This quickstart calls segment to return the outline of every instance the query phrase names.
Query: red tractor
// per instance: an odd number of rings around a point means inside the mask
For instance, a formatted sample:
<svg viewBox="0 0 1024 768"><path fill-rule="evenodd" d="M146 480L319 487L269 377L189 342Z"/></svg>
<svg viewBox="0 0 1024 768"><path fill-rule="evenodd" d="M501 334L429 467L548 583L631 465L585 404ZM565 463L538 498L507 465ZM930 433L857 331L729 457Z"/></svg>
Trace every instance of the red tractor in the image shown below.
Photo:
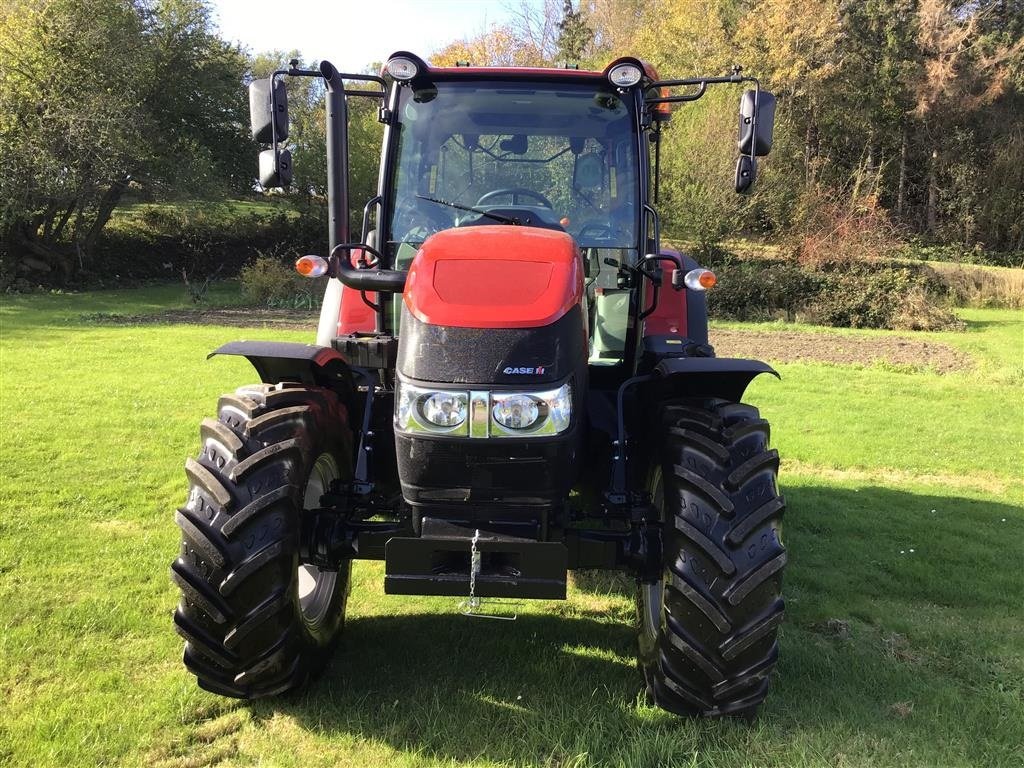
<svg viewBox="0 0 1024 768"><path fill-rule="evenodd" d="M201 422L201 454L186 464L190 495L176 517L183 543L171 573L182 594L173 620L185 641L184 662L203 688L230 697L261 697L294 689L324 667L342 630L353 559L384 560L386 594L462 596L467 614L481 614L487 598L565 599L569 569L615 569L636 577L638 660L650 699L680 715L752 715L767 694L783 609L780 587L786 556L779 529L785 503L777 488L778 453L768 448L769 424L740 399L755 375L776 372L760 361L716 358L708 340L705 292L716 278L685 254L661 247L657 207L660 135L674 104L698 99L712 83L751 83L741 97L737 191L746 191L771 143L775 99L737 69L727 76L663 81L640 59L619 58L604 70L436 67L405 51L390 57L380 77L339 73L326 61L316 70L285 69L250 85L253 137L271 146L259 158L263 186L287 186L291 178L285 77L321 77L326 87L330 253L299 259L298 271L328 280L315 344L233 341L212 353L245 356L263 381L220 398L217 418ZM347 100L377 98L384 136L378 194L365 203L361 239L349 237Z"/></svg>

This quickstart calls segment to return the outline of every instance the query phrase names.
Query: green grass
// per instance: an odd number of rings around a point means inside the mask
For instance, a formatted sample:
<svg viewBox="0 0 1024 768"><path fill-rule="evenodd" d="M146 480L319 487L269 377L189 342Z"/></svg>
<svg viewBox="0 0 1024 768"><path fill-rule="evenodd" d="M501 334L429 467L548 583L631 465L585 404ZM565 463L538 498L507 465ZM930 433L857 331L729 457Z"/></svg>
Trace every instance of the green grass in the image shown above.
<svg viewBox="0 0 1024 768"><path fill-rule="evenodd" d="M180 665L180 642L169 621L178 596L167 575L179 539L171 513L184 496L183 460L197 448L197 423L212 411L218 394L253 379L247 363L234 359L205 360L206 352L231 338L311 339L310 333L186 326L109 327L80 319L98 313L136 314L189 305L179 286L132 291L3 298L0 316L0 765L422 766L426 765L829 766L1020 766L1024 760L1024 671L1022 452L1024 441L1024 321L1018 312L965 311L966 334L913 334L959 346L978 358L973 372L945 375L811 364L781 365L782 382L762 377L748 393L773 423L773 440L783 455L782 485L787 499L787 616L776 683L756 724L679 720L641 702L633 657L631 586L623 579L583 574L568 601L521 604L515 624L458 617L455 600L384 596L380 564L357 563L346 639L324 678L301 694L253 704L225 700L199 691ZM216 300L231 301L231 287L217 287Z"/></svg>

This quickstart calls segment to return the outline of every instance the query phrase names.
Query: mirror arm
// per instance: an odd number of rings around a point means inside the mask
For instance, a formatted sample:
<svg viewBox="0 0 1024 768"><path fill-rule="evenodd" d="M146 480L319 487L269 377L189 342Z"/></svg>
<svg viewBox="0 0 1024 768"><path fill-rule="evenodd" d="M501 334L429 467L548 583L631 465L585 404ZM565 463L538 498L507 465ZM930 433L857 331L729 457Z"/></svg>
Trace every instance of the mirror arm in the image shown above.
<svg viewBox="0 0 1024 768"><path fill-rule="evenodd" d="M363 209L361 236L364 242L367 241L368 237L369 219L371 210L374 206L382 206L382 198L380 195L376 195L368 200Z"/></svg>
<svg viewBox="0 0 1024 768"><path fill-rule="evenodd" d="M363 291L371 291L387 293L403 293L408 272L401 270L375 269L360 269L352 266L348 253L353 250L367 251L378 259L378 263L383 263L383 256L376 248L362 243L344 243L334 246L328 260L329 266L328 275L339 279L344 285Z"/></svg>
<svg viewBox="0 0 1024 768"><path fill-rule="evenodd" d="M704 95L709 84L734 83L751 82L759 92L760 88L757 78L741 75L741 68L735 66L732 73L728 76L691 78L655 81L646 86L645 93L651 93L660 94L662 88L673 88L685 86L698 86L698 90L689 94L662 96L645 96L644 103L650 105L695 101Z"/></svg>

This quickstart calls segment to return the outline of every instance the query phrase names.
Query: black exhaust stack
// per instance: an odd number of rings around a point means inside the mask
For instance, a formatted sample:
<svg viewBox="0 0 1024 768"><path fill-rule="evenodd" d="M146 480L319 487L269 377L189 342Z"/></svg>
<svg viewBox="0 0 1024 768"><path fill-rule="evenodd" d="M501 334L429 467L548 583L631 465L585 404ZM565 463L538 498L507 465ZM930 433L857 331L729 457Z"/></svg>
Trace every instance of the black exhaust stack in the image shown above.
<svg viewBox="0 0 1024 768"><path fill-rule="evenodd" d="M348 108L343 79L337 69L329 61L321 61L319 69L326 84L326 139L330 253L339 244L351 242L348 216L349 204L348 169Z"/></svg>

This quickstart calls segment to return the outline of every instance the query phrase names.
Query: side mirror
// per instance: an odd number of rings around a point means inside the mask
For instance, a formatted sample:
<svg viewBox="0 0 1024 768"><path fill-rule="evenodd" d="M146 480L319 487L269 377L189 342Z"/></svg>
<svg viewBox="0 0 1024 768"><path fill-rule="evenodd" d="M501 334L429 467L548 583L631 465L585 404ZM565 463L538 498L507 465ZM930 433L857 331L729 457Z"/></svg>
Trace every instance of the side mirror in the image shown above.
<svg viewBox="0 0 1024 768"><path fill-rule="evenodd" d="M742 155L737 162L735 180L735 191L738 193L743 193L749 190L753 184L756 177L756 159L752 158L748 155Z"/></svg>
<svg viewBox="0 0 1024 768"><path fill-rule="evenodd" d="M776 99L771 92L748 90L743 93L740 103L739 133L738 146L741 153L745 155L765 156L769 154L772 146ZM755 107L756 99L756 126L754 125Z"/></svg>
<svg viewBox="0 0 1024 768"><path fill-rule="evenodd" d="M254 140L266 144L272 143L275 129L277 141L284 141L288 136L288 113L286 88L283 81L278 80L272 89L272 78L253 80L249 86L250 118L251 133Z"/></svg>
<svg viewBox="0 0 1024 768"><path fill-rule="evenodd" d="M264 188L285 187L290 185L293 177L291 156L289 150L280 150L275 159L275 152L272 148L259 153L259 167L260 183Z"/></svg>

